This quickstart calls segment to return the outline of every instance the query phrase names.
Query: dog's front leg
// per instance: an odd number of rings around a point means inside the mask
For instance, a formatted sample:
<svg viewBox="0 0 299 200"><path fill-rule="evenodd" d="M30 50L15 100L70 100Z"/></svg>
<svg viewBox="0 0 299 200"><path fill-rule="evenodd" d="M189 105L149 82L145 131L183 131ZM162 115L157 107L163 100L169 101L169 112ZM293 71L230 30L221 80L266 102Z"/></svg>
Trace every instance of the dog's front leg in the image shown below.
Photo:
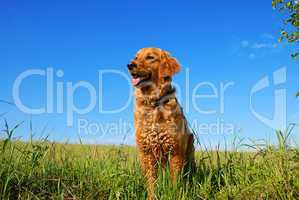
<svg viewBox="0 0 299 200"><path fill-rule="evenodd" d="M178 175L180 175L181 172L184 166L184 156L183 156L180 154L175 154L177 155L172 155L170 159L170 172L171 178L173 183L176 183Z"/></svg>
<svg viewBox="0 0 299 200"><path fill-rule="evenodd" d="M145 176L147 184L148 198L146 199L150 200L154 200L155 198L155 184L157 177L157 163L154 156L152 154L148 154L140 153L140 159L142 170Z"/></svg>

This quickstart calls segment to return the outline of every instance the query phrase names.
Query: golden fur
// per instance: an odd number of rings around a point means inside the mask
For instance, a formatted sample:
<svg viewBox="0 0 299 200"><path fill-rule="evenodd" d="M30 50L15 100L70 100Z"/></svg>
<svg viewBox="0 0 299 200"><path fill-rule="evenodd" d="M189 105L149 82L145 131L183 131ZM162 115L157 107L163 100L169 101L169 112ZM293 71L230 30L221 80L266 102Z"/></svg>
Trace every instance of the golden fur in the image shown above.
<svg viewBox="0 0 299 200"><path fill-rule="evenodd" d="M182 109L177 100L174 94L174 90L171 84L172 76L180 71L180 66L176 59L171 57L169 53L158 48L143 48L137 54L134 60L128 65L129 71L134 79L136 100L134 117L135 121L136 139L141 166L146 178L148 191L148 199L154 199L154 184L157 177L157 165L160 161L164 167L168 161L169 162L171 177L174 182L178 175L187 163L195 166L194 155L193 135L189 130Z"/></svg>

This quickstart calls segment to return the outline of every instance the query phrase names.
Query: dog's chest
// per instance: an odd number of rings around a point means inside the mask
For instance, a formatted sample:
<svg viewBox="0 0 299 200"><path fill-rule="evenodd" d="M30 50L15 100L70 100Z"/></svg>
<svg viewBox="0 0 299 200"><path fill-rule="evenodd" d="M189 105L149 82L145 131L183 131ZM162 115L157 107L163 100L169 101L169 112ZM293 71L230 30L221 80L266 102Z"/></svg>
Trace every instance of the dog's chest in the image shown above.
<svg viewBox="0 0 299 200"><path fill-rule="evenodd" d="M176 141L176 135L178 131L178 126L175 122L175 115L171 113L166 113L157 109L155 109L150 112L146 112L138 113L138 117L136 126L137 142L140 149L145 153L153 153L157 155L166 154L172 153L175 150L177 142Z"/></svg>

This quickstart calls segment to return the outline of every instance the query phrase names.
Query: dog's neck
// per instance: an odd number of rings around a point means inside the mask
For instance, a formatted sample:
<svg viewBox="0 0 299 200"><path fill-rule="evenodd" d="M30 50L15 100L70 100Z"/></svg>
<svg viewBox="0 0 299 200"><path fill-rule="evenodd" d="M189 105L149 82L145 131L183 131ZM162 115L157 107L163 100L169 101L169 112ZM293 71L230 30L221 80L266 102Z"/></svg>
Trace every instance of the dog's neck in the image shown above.
<svg viewBox="0 0 299 200"><path fill-rule="evenodd" d="M165 81L157 85L153 84L145 87L136 89L136 103L140 105L153 107L157 107L162 105L167 102L172 98L175 98L175 89L172 85L171 83L171 79L166 79Z"/></svg>

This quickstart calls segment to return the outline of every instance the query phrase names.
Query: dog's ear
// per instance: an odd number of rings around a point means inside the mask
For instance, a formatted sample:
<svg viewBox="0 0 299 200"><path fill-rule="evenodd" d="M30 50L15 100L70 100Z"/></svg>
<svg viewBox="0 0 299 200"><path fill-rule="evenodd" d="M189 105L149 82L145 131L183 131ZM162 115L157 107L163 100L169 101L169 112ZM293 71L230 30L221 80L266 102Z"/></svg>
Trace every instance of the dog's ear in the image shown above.
<svg viewBox="0 0 299 200"><path fill-rule="evenodd" d="M162 54L162 62L159 70L159 74L161 78L172 77L172 76L180 71L180 65L176 59L172 57L171 56L167 51L163 51Z"/></svg>

